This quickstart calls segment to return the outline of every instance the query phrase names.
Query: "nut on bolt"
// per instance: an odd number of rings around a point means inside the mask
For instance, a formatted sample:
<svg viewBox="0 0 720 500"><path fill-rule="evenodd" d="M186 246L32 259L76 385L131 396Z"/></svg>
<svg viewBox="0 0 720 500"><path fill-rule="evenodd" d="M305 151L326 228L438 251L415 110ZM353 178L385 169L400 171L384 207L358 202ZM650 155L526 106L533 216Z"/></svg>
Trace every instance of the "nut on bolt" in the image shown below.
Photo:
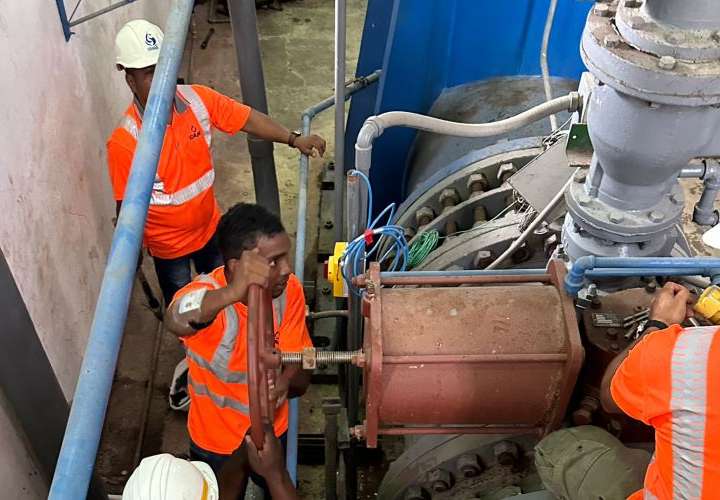
<svg viewBox="0 0 720 500"><path fill-rule="evenodd" d="M457 191L453 188L447 188L443 189L439 197L439 201L442 207L450 207L456 205L460 202L460 197Z"/></svg>
<svg viewBox="0 0 720 500"><path fill-rule="evenodd" d="M412 485L405 490L404 500L427 500L430 496L427 491L420 486L416 485Z"/></svg>
<svg viewBox="0 0 720 500"><path fill-rule="evenodd" d="M610 222L618 224L623 222L624 220L624 216L622 213L616 212L611 212L608 216L608 218Z"/></svg>
<svg viewBox="0 0 720 500"><path fill-rule="evenodd" d="M602 3L596 3L595 6L594 11L596 15L603 17L608 17L612 16L613 12L612 8L608 4Z"/></svg>
<svg viewBox="0 0 720 500"><path fill-rule="evenodd" d="M489 183L487 177L484 173L474 173L469 176L466 185L467 188L470 193L478 193L483 192L489 189Z"/></svg>
<svg viewBox="0 0 720 500"><path fill-rule="evenodd" d="M429 480L432 484L432 488L435 493L441 493L449 490L453 485L453 480L452 476L449 471L442 469L438 468L433 470L429 472L428 477Z"/></svg>
<svg viewBox="0 0 720 500"><path fill-rule="evenodd" d="M642 29L647 25L646 21L643 17L639 16L632 16L628 22L629 26L633 29Z"/></svg>
<svg viewBox="0 0 720 500"><path fill-rule="evenodd" d="M609 48L615 48L621 46L622 40L618 35L614 34L609 34L604 37L603 42L604 47Z"/></svg>
<svg viewBox="0 0 720 500"><path fill-rule="evenodd" d="M501 441L494 445L493 451L495 457L500 464L506 466L514 465L517 461L519 457L519 449L517 444L510 441Z"/></svg>
<svg viewBox="0 0 720 500"><path fill-rule="evenodd" d="M504 183L510 176L517 172L516 167L511 163L507 163L500 166L497 173L497 179L500 184Z"/></svg>
<svg viewBox="0 0 720 500"><path fill-rule="evenodd" d="M456 467L465 478L470 478L478 476L482 472L483 468L479 460L478 454L462 454L457 460Z"/></svg>
<svg viewBox="0 0 720 500"><path fill-rule="evenodd" d="M660 222L664 220L666 215L662 212L657 210L652 210L648 215L649 219L653 222Z"/></svg>
<svg viewBox="0 0 720 500"><path fill-rule="evenodd" d="M670 70L674 69L677 63L677 60L672 56L663 56L659 59L658 64L658 66L662 69L666 70Z"/></svg>
<svg viewBox="0 0 720 500"><path fill-rule="evenodd" d="M422 226L427 225L435 216L434 210L431 207L424 206L417 210L415 216L417 225Z"/></svg>

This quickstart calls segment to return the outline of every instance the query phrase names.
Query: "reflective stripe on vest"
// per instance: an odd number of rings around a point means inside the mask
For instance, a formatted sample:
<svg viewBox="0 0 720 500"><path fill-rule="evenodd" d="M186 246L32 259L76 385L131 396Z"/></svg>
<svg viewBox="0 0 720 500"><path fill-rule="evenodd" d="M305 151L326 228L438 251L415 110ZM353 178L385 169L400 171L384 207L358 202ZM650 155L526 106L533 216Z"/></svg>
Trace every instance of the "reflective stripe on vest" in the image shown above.
<svg viewBox="0 0 720 500"><path fill-rule="evenodd" d="M165 193L160 190L153 189L151 196L150 204L159 206L180 205L191 200L211 187L214 184L215 174L213 169L211 169L194 182L172 194Z"/></svg>
<svg viewBox="0 0 720 500"><path fill-rule="evenodd" d="M137 141L139 137L139 130L136 122L131 116L125 115L121 121L119 127L125 130Z"/></svg>
<svg viewBox="0 0 720 500"><path fill-rule="evenodd" d="M247 405L232 397L218 395L217 393L211 391L207 386L196 381L192 377L188 376L188 384L196 395L209 397L215 405L221 408L230 408L249 416L249 409Z"/></svg>
<svg viewBox="0 0 720 500"><path fill-rule="evenodd" d="M181 96L187 101L196 117L203 131L204 137L209 149L211 147L212 139L212 126L207 108L202 100L195 90L189 85L179 85L177 89Z"/></svg>
<svg viewBox="0 0 720 500"><path fill-rule="evenodd" d="M238 315L233 305L224 308L226 326L220 343L216 349L210 362L189 348L186 351L188 358L204 369L208 370L221 381L227 383L247 383L247 372L235 371L229 368L230 359L234 351L239 325ZM273 301L273 310L277 311L276 316L278 327L281 323L286 302L285 291L281 296ZM216 289L220 289L220 284L209 275L202 274L197 277L197 281L210 284Z"/></svg>
<svg viewBox="0 0 720 500"><path fill-rule="evenodd" d="M673 499L696 499L702 497L704 461L704 447L707 407L707 372L709 352L717 327L686 328L678 337L673 350L671 366L672 376L672 391L670 404L672 437Z"/></svg>

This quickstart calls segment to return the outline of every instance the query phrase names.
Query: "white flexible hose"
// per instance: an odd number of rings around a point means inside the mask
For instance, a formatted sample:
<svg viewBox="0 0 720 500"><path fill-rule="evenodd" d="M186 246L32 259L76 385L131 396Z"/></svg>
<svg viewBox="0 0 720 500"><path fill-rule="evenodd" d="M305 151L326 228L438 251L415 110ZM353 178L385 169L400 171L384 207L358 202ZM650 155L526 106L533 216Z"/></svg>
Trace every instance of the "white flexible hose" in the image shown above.
<svg viewBox="0 0 720 500"><path fill-rule="evenodd" d="M363 148L370 146L372 140L381 134L385 129L398 126L411 128L439 134L461 137L482 138L503 135L559 112L564 111L572 112L577 110L580 103L579 93L574 92L541 104L512 117L495 122L476 124L459 123L409 112L395 111L387 112L368 119L363 127L357 141L357 147ZM372 125L375 130L367 130Z"/></svg>

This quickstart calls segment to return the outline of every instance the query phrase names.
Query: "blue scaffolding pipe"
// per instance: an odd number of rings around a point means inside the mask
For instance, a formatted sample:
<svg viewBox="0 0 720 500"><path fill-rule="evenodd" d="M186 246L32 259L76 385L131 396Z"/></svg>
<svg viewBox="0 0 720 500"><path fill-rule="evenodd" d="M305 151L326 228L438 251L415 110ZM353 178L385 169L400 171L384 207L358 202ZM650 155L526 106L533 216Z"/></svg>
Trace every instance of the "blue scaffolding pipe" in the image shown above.
<svg viewBox="0 0 720 500"><path fill-rule="evenodd" d="M585 284L585 278L632 276L692 276L696 275L712 277L714 282L720 275L720 258L702 257L686 258L664 257L635 258L629 257L604 257L586 256L578 259L574 262L565 280L565 288L568 294L575 296Z"/></svg>
<svg viewBox="0 0 720 500"><path fill-rule="evenodd" d="M70 18L68 18L64 3L64 0L56 0L61 23L66 41L69 41L71 37L74 33L71 28L96 18L124 6L137 1L135 0L122 0L84 16L75 20L73 17L82 0L78 0L74 10L71 14Z"/></svg>
<svg viewBox="0 0 720 500"><path fill-rule="evenodd" d="M171 7L166 26L166 31L143 120L143 124L113 239L105 272L63 442L48 498L52 500L77 500L85 497L95 461L126 319L153 183L176 88L176 84L194 0L177 0Z"/></svg>

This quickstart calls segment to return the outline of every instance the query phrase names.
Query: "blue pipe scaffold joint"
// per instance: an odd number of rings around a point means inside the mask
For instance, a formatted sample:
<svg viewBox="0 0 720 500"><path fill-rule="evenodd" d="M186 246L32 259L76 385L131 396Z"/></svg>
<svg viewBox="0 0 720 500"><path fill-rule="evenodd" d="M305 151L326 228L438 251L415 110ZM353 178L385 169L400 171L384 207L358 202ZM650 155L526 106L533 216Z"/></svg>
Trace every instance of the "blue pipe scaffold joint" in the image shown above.
<svg viewBox="0 0 720 500"><path fill-rule="evenodd" d="M177 0L172 4L166 25L165 36L147 104L142 127L106 267L64 437L49 494L49 500L76 500L85 498L95 462L114 374L123 334L151 193L177 83L177 79L194 2L193 0Z"/></svg>
<svg viewBox="0 0 720 500"><path fill-rule="evenodd" d="M565 290L570 296L575 296L584 285L587 277L597 278L643 276L708 276L720 283L720 258L706 257L679 258L671 257L607 257L585 256L576 260L573 264L565 279Z"/></svg>

